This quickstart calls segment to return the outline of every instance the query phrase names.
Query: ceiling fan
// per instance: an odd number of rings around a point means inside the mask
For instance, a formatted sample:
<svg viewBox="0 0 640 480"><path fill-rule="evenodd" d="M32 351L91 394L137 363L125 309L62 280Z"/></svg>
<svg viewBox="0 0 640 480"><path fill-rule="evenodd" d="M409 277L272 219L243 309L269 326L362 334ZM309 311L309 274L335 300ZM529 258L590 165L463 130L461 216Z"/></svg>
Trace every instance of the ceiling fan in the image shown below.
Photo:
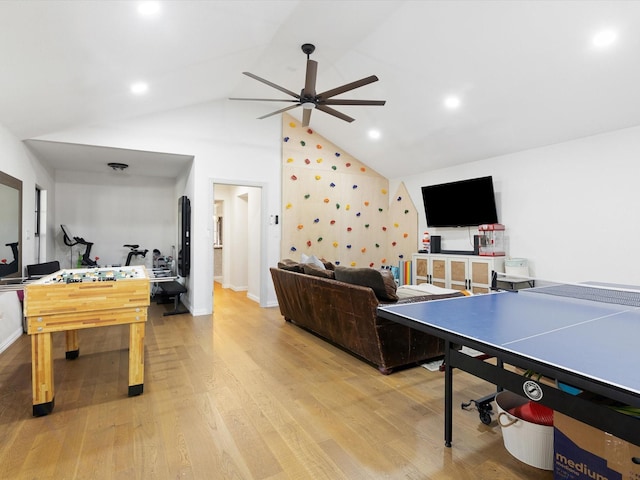
<svg viewBox="0 0 640 480"><path fill-rule="evenodd" d="M373 75L354 82L349 83L321 93L317 94L315 90L318 63L308 57L316 50L314 45L306 43L301 46L302 51L307 55L307 62L305 84L300 95L249 72L242 73L293 97L294 99L234 98L229 100L293 102L295 104L257 118L262 119L302 106L303 110L303 126L309 125L312 110L317 109L348 122L356 120L330 107L332 105L384 106L386 102L378 100L358 100L334 99L333 97L377 81L377 76Z"/></svg>

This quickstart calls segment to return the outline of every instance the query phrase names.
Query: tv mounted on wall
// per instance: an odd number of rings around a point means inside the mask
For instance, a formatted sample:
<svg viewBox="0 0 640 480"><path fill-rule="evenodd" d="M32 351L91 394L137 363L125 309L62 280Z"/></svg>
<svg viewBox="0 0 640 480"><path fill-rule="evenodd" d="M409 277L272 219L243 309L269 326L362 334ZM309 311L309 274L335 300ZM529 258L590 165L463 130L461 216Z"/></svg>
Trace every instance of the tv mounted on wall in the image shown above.
<svg viewBox="0 0 640 480"><path fill-rule="evenodd" d="M485 224L498 223L492 176L483 177L421 187L427 223L427 227L451 227L474 226Z"/></svg>

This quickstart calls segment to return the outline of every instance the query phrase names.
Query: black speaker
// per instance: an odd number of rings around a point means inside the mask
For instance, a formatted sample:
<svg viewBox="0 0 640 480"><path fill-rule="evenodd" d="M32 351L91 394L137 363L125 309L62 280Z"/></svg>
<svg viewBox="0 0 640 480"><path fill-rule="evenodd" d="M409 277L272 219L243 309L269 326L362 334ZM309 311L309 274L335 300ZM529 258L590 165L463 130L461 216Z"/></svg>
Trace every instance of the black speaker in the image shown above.
<svg viewBox="0 0 640 480"><path fill-rule="evenodd" d="M436 236L432 235L431 237L430 235L430 247L431 253L441 253L441 236Z"/></svg>
<svg viewBox="0 0 640 480"><path fill-rule="evenodd" d="M474 247L473 251L474 255L479 255L480 242L481 236L479 235L474 235Z"/></svg>
<svg viewBox="0 0 640 480"><path fill-rule="evenodd" d="M178 274L186 278L190 272L190 262L191 258L190 251L190 241L191 213L190 202L187 196L183 196L179 198L178 205L178 225L179 229L178 244Z"/></svg>

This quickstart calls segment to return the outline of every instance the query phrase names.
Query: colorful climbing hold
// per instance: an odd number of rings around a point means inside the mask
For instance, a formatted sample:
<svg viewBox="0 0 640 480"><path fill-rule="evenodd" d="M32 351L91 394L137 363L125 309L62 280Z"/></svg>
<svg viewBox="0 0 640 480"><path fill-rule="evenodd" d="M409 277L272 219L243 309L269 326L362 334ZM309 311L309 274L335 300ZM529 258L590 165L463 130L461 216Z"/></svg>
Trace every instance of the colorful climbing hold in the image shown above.
<svg viewBox="0 0 640 480"><path fill-rule="evenodd" d="M297 176L295 175L291 175L290 179L291 177L291 181L292 179L293 181L297 180Z"/></svg>
<svg viewBox="0 0 640 480"><path fill-rule="evenodd" d="M339 243L338 245L338 242L334 241L332 245L334 246L332 247L338 247Z"/></svg>
<svg viewBox="0 0 640 480"><path fill-rule="evenodd" d="M304 160L304 163L308 165L312 162L307 158L307 159Z"/></svg>
<svg viewBox="0 0 640 480"><path fill-rule="evenodd" d="M335 156L338 157L340 157L341 154L339 152L335 152Z"/></svg>
<svg viewBox="0 0 640 480"><path fill-rule="evenodd" d="M316 161L316 163L320 164L321 162L322 164L323 160L322 158L318 158Z"/></svg>
<svg viewBox="0 0 640 480"><path fill-rule="evenodd" d="M301 146L305 146L306 144L306 142L302 141L300 141Z"/></svg>
<svg viewBox="0 0 640 480"><path fill-rule="evenodd" d="M381 189L381 193L384 195L388 194L387 193L387 190L385 189Z"/></svg>
<svg viewBox="0 0 640 480"><path fill-rule="evenodd" d="M317 149L322 149L323 148L322 145L318 144L316 146Z"/></svg>
<svg viewBox="0 0 640 480"><path fill-rule="evenodd" d="M289 125L290 127L295 128L296 126L297 125L293 122L290 122Z"/></svg>
<svg viewBox="0 0 640 480"><path fill-rule="evenodd" d="M284 142L288 142L289 141L289 137L287 136L283 138Z"/></svg>
<svg viewBox="0 0 640 480"><path fill-rule="evenodd" d="M316 180L320 180L321 178L321 176L320 175L316 175L315 178Z"/></svg>
<svg viewBox="0 0 640 480"><path fill-rule="evenodd" d="M310 198L310 194L305 194L304 197L305 199L309 199Z"/></svg>
<svg viewBox="0 0 640 480"><path fill-rule="evenodd" d="M315 218L314 221L314 223L319 223L320 219L319 218Z"/></svg>
<svg viewBox="0 0 640 480"><path fill-rule="evenodd" d="M287 203L286 205L286 209L288 209L292 208L292 204L291 203Z"/></svg>
<svg viewBox="0 0 640 480"><path fill-rule="evenodd" d="M297 250L295 246L292 246L290 249L290 251L295 252Z"/></svg>
<svg viewBox="0 0 640 480"><path fill-rule="evenodd" d="M355 261L352 261L350 264L351 267L355 267L357 265Z"/></svg>
<svg viewBox="0 0 640 480"><path fill-rule="evenodd" d="M324 203L329 203L330 201L330 199L328 198L324 198Z"/></svg>
<svg viewBox="0 0 640 480"><path fill-rule="evenodd" d="M305 227L301 224L298 224L297 227L298 230L300 230L304 228Z"/></svg>
<svg viewBox="0 0 640 480"><path fill-rule="evenodd" d="M306 243L308 247L311 247L312 243L309 239Z"/></svg>
<svg viewBox="0 0 640 480"><path fill-rule="evenodd" d="M337 166L333 165L331 168L333 169L331 170L335 170L333 171L337 170Z"/></svg>
<svg viewBox="0 0 640 480"><path fill-rule="evenodd" d="M307 128L307 133L309 134L313 134L313 132L311 128L309 128L308 130Z"/></svg>
<svg viewBox="0 0 640 480"><path fill-rule="evenodd" d="M362 253L366 253L366 247L362 247L361 250Z"/></svg>
<svg viewBox="0 0 640 480"><path fill-rule="evenodd" d="M331 182L329 186L332 188L333 188L337 185L333 182Z"/></svg>
<svg viewBox="0 0 640 480"><path fill-rule="evenodd" d="M288 158L287 161L287 163L293 163L294 161L294 159L292 158Z"/></svg>

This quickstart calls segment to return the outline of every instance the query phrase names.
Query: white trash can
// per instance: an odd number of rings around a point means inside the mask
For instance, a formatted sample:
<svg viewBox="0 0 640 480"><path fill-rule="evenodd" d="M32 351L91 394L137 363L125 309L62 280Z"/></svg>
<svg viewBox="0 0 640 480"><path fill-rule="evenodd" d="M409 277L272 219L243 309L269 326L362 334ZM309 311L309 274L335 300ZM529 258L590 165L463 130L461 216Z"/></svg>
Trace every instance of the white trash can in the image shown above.
<svg viewBox="0 0 640 480"><path fill-rule="evenodd" d="M498 409L498 422L501 428L505 447L509 453L519 460L534 467L546 470L553 470L554 461L553 426L540 425L526 421L509 414L508 410L518 406L526 404L529 400L525 398L508 391L502 391L496 395L495 399Z"/></svg>

